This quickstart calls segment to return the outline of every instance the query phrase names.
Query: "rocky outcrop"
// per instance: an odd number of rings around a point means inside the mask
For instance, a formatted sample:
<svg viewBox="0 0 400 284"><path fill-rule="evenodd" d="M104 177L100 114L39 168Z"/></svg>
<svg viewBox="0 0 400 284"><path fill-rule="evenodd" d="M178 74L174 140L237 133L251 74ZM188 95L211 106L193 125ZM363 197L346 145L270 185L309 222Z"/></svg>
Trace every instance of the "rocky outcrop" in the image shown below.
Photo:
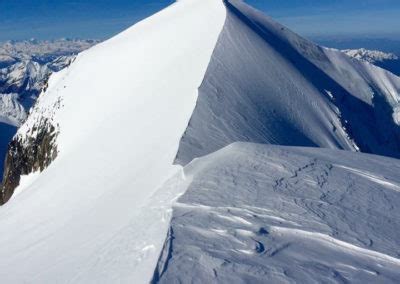
<svg viewBox="0 0 400 284"><path fill-rule="evenodd" d="M58 152L55 142L58 132L56 128L50 123L48 119L42 119L37 125L32 128L30 137L21 137L20 135L16 135L9 145L4 166L3 183L1 187L0 201L0 205L2 205L8 201L14 192L15 188L19 185L21 176L38 171L43 171L56 157Z"/></svg>
<svg viewBox="0 0 400 284"><path fill-rule="evenodd" d="M3 114L3 121L11 121L16 126L24 127L23 131L19 130L9 144L4 161L4 170L0 165L0 174L3 173L0 188L0 205L2 205L10 199L15 189L19 184L22 175L26 175L38 171L43 171L56 157L58 152L55 142L58 132L58 127L53 121L52 117L57 109L61 107L61 98L57 98L55 102L46 108L39 107L37 103L31 108L38 95L46 93L49 86L49 80L52 73L68 67L74 60L77 56L70 54L63 56L47 55L39 59L28 54L24 60L15 59L14 65L6 66L0 70L0 99L8 99L8 104L3 103L3 108L0 107L0 119ZM3 94L13 90L16 94ZM28 120L26 112L30 109ZM0 56L4 47L0 47ZM4 151L0 155L3 160ZM15 51L7 50L10 54ZM0 67L2 62L2 58L0 58Z"/></svg>

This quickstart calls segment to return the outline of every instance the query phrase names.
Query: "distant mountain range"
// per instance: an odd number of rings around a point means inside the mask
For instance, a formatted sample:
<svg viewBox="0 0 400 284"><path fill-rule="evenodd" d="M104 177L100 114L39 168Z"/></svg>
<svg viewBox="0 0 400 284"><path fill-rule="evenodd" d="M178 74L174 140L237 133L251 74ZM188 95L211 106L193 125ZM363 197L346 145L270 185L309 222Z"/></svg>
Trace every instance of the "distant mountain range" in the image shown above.
<svg viewBox="0 0 400 284"><path fill-rule="evenodd" d="M377 36L373 37L363 36L352 36L317 36L311 37L312 40L320 45L333 48L341 49L359 49L364 48L370 50L377 50L382 51L386 53L393 53L400 57L400 41L399 37L395 37L393 36L389 37Z"/></svg>

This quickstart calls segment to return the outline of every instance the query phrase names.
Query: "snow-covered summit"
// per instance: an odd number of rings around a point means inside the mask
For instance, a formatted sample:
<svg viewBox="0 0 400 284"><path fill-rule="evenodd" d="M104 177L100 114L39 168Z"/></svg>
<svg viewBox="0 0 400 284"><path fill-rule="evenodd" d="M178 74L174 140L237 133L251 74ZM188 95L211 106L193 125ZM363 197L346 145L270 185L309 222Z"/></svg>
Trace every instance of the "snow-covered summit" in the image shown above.
<svg viewBox="0 0 400 284"><path fill-rule="evenodd" d="M6 282L94 282L121 283L159 281L169 265L163 265L169 258L162 252L170 222L172 204L190 187L195 177L186 170L201 159L200 169L212 169L216 159L202 159L238 141L317 147L369 152L396 157L400 156L400 111L399 102L400 78L370 64L352 59L340 51L322 48L304 39L240 1L204 0L182 0L128 29L115 37L81 53L69 67L52 75L46 88L12 142L7 156L2 195L2 202L12 199L0 209L0 278ZM385 174L392 189L398 185L391 168L399 166L392 159L382 158L376 165L382 165L382 171L372 176L385 184ZM323 233L321 248L325 247L331 231L321 222L309 227L302 218L298 223L299 230L310 229L318 239ZM248 179L236 171L226 172L222 169L221 179L257 185L257 180ZM377 254L385 254L397 244L390 230L388 241L376 245ZM390 270L378 269L390 278L396 273L397 262L390 260ZM383 204L385 197L367 193L367 199ZM205 177L198 192L214 188ZM322 167L309 183L324 182L318 176L328 169ZM314 148L297 166L319 154ZM362 263L354 267L367 268L369 259L355 258ZM293 155L282 153L285 165L290 163ZM356 159L350 159L346 166L357 169ZM245 166L251 168L256 172L257 165L247 161ZM231 276L239 281L241 275L233 269ZM352 238L349 243L367 249ZM280 172L286 173L285 167L275 165ZM344 234L340 241L347 242L349 234ZM220 259L211 257L210 262L219 263ZM223 193L235 196L235 190ZM242 253L251 255L245 246ZM286 203L276 205L284 210ZM181 270L182 275L193 271ZM180 239L178 247L187 240Z"/></svg>

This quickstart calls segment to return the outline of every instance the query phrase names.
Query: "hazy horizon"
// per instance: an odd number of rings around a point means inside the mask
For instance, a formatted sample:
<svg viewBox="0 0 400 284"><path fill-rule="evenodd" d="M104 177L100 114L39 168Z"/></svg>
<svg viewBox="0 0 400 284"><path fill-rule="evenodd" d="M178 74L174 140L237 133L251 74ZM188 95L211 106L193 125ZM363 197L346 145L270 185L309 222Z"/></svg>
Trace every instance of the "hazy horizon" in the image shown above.
<svg viewBox="0 0 400 284"><path fill-rule="evenodd" d="M0 1L0 42L11 40L24 40L32 38L40 40L46 40L64 38L98 39L103 40L109 38L139 21L153 14L174 2L170 0L135 1L123 0L116 0L112 2L101 0L95 2L88 0L62 0L55 2L48 0L38 0L33 2L28 0L12 1ZM358 1L332 0L295 0L281 1L247 0L246 2L254 6L301 35L311 38L323 36L328 37L347 37L360 38L364 37L375 38L400 39L400 19L398 15L400 11L400 2L393 0L367 0L362 3Z"/></svg>

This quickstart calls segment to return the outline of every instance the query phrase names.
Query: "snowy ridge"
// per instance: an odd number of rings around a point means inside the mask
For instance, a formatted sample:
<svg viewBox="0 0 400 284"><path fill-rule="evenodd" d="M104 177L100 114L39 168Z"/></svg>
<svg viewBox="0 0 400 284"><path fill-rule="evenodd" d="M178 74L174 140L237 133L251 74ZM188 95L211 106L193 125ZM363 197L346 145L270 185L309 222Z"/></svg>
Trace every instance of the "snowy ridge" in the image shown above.
<svg viewBox="0 0 400 284"><path fill-rule="evenodd" d="M396 157L400 157L400 110L399 106L400 78L371 64L353 60L338 50L322 48L300 37L281 25L240 1L226 1L228 13L226 22L213 55L204 80L199 89L199 99L189 125L181 141L176 162L182 164L190 162L193 158L206 155L234 142L239 141L298 146L309 146L367 152Z"/></svg>
<svg viewBox="0 0 400 284"><path fill-rule="evenodd" d="M79 54L70 66L54 74L13 141L6 165L9 174L6 185L21 183L12 199L0 208L0 278L6 282L63 283L128 283L169 282L175 279L229 282L273 280L279 281L378 280L390 282L398 277L399 186L399 161L394 159L336 150L362 151L395 157L400 156L399 113L400 78L368 63L355 60L336 50L322 48L300 37L240 1L200 0L181 0L111 39ZM239 141L330 148L335 150L303 148L234 143Z"/></svg>

